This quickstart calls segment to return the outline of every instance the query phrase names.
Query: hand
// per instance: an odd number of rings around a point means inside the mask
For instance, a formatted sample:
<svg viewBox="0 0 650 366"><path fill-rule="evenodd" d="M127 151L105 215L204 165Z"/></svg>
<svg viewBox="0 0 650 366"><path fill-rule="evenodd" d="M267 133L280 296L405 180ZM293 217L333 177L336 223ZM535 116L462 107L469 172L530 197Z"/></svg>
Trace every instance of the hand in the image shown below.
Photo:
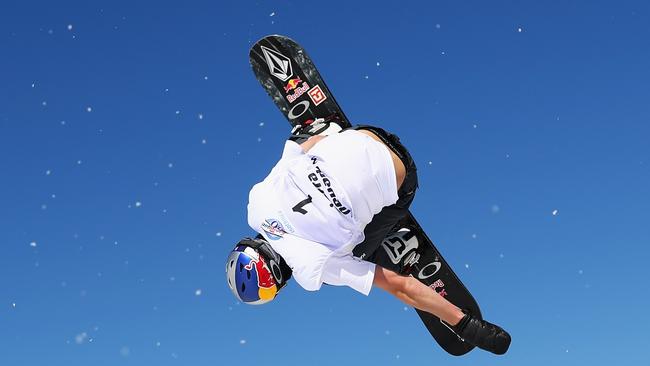
<svg viewBox="0 0 650 366"><path fill-rule="evenodd" d="M323 139L327 137L328 136L317 135L316 136L312 136L306 141L304 143L300 144L300 146L305 153L309 151L314 145Z"/></svg>

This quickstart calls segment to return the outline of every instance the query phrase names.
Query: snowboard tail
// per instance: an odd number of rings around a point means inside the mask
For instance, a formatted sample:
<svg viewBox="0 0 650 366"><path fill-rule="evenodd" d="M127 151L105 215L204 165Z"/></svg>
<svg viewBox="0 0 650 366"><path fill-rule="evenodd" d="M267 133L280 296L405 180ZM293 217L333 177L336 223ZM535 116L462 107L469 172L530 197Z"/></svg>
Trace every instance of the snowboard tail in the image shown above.
<svg viewBox="0 0 650 366"><path fill-rule="evenodd" d="M254 44L250 51L250 62L257 79L292 126L309 124L319 117L335 121L343 128L351 127L350 123L304 49L290 38L279 35L271 35L263 38ZM388 235L372 259L376 264L405 275L411 275L454 304L480 318L481 313L477 303L415 219L410 211L394 228L394 232ZM443 349L453 355L463 355L475 348L464 342L445 324L433 315L416 309L418 314L432 336Z"/></svg>
<svg viewBox="0 0 650 366"><path fill-rule="evenodd" d="M349 121L327 87L311 60L303 49L292 40L286 37L273 35L261 39L250 50L250 62L256 77L271 98L292 126L309 124L317 118L331 118L339 121L343 128L351 125Z"/></svg>

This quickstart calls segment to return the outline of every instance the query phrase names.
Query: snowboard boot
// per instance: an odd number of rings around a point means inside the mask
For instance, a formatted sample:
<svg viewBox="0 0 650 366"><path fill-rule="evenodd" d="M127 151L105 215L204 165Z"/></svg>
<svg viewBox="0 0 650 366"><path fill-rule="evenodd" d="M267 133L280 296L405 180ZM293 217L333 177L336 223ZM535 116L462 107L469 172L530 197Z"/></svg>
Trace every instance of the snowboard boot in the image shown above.
<svg viewBox="0 0 650 366"><path fill-rule="evenodd" d="M475 346L487 351L500 355L505 354L508 349L511 342L511 337L505 330L498 326L483 320L474 317L470 314L464 311L465 315L457 325L451 327L454 332L467 343Z"/></svg>

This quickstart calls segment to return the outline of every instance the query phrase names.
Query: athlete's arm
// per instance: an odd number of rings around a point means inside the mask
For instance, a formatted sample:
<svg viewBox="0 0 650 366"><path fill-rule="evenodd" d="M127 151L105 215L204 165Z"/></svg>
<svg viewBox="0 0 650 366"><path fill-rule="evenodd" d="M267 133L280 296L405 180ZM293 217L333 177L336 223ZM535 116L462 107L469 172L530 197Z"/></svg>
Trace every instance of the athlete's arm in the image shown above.
<svg viewBox="0 0 650 366"><path fill-rule="evenodd" d="M307 141L303 142L300 146L304 152L308 152L314 145L323 139L328 136L317 135L315 136L311 136Z"/></svg>
<svg viewBox="0 0 650 366"><path fill-rule="evenodd" d="M392 271L376 265L373 285L382 289L390 293L406 304L435 315L449 324L454 325L458 323L463 317L464 313L457 307L438 294L438 293L411 276L402 276Z"/></svg>

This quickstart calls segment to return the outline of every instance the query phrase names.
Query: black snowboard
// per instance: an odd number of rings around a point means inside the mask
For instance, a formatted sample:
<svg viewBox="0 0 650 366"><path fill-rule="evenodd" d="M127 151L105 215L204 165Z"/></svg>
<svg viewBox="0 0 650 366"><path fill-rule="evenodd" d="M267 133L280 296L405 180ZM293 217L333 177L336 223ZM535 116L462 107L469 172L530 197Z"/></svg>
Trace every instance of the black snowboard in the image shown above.
<svg viewBox="0 0 650 366"><path fill-rule="evenodd" d="M344 128L351 127L350 123L324 82L312 61L301 46L289 38L278 35L270 35L256 42L250 50L250 62L256 77L292 126L308 124L319 118L333 119ZM415 277L460 308L466 309L479 318L481 314L478 305L470 293L450 267L410 212L401 222L396 225L395 230L406 228L411 231L399 231L388 235L381 247L385 250L378 252L374 261L379 265ZM464 355L474 347L464 342L435 316L415 309L431 334L443 349L453 355Z"/></svg>

